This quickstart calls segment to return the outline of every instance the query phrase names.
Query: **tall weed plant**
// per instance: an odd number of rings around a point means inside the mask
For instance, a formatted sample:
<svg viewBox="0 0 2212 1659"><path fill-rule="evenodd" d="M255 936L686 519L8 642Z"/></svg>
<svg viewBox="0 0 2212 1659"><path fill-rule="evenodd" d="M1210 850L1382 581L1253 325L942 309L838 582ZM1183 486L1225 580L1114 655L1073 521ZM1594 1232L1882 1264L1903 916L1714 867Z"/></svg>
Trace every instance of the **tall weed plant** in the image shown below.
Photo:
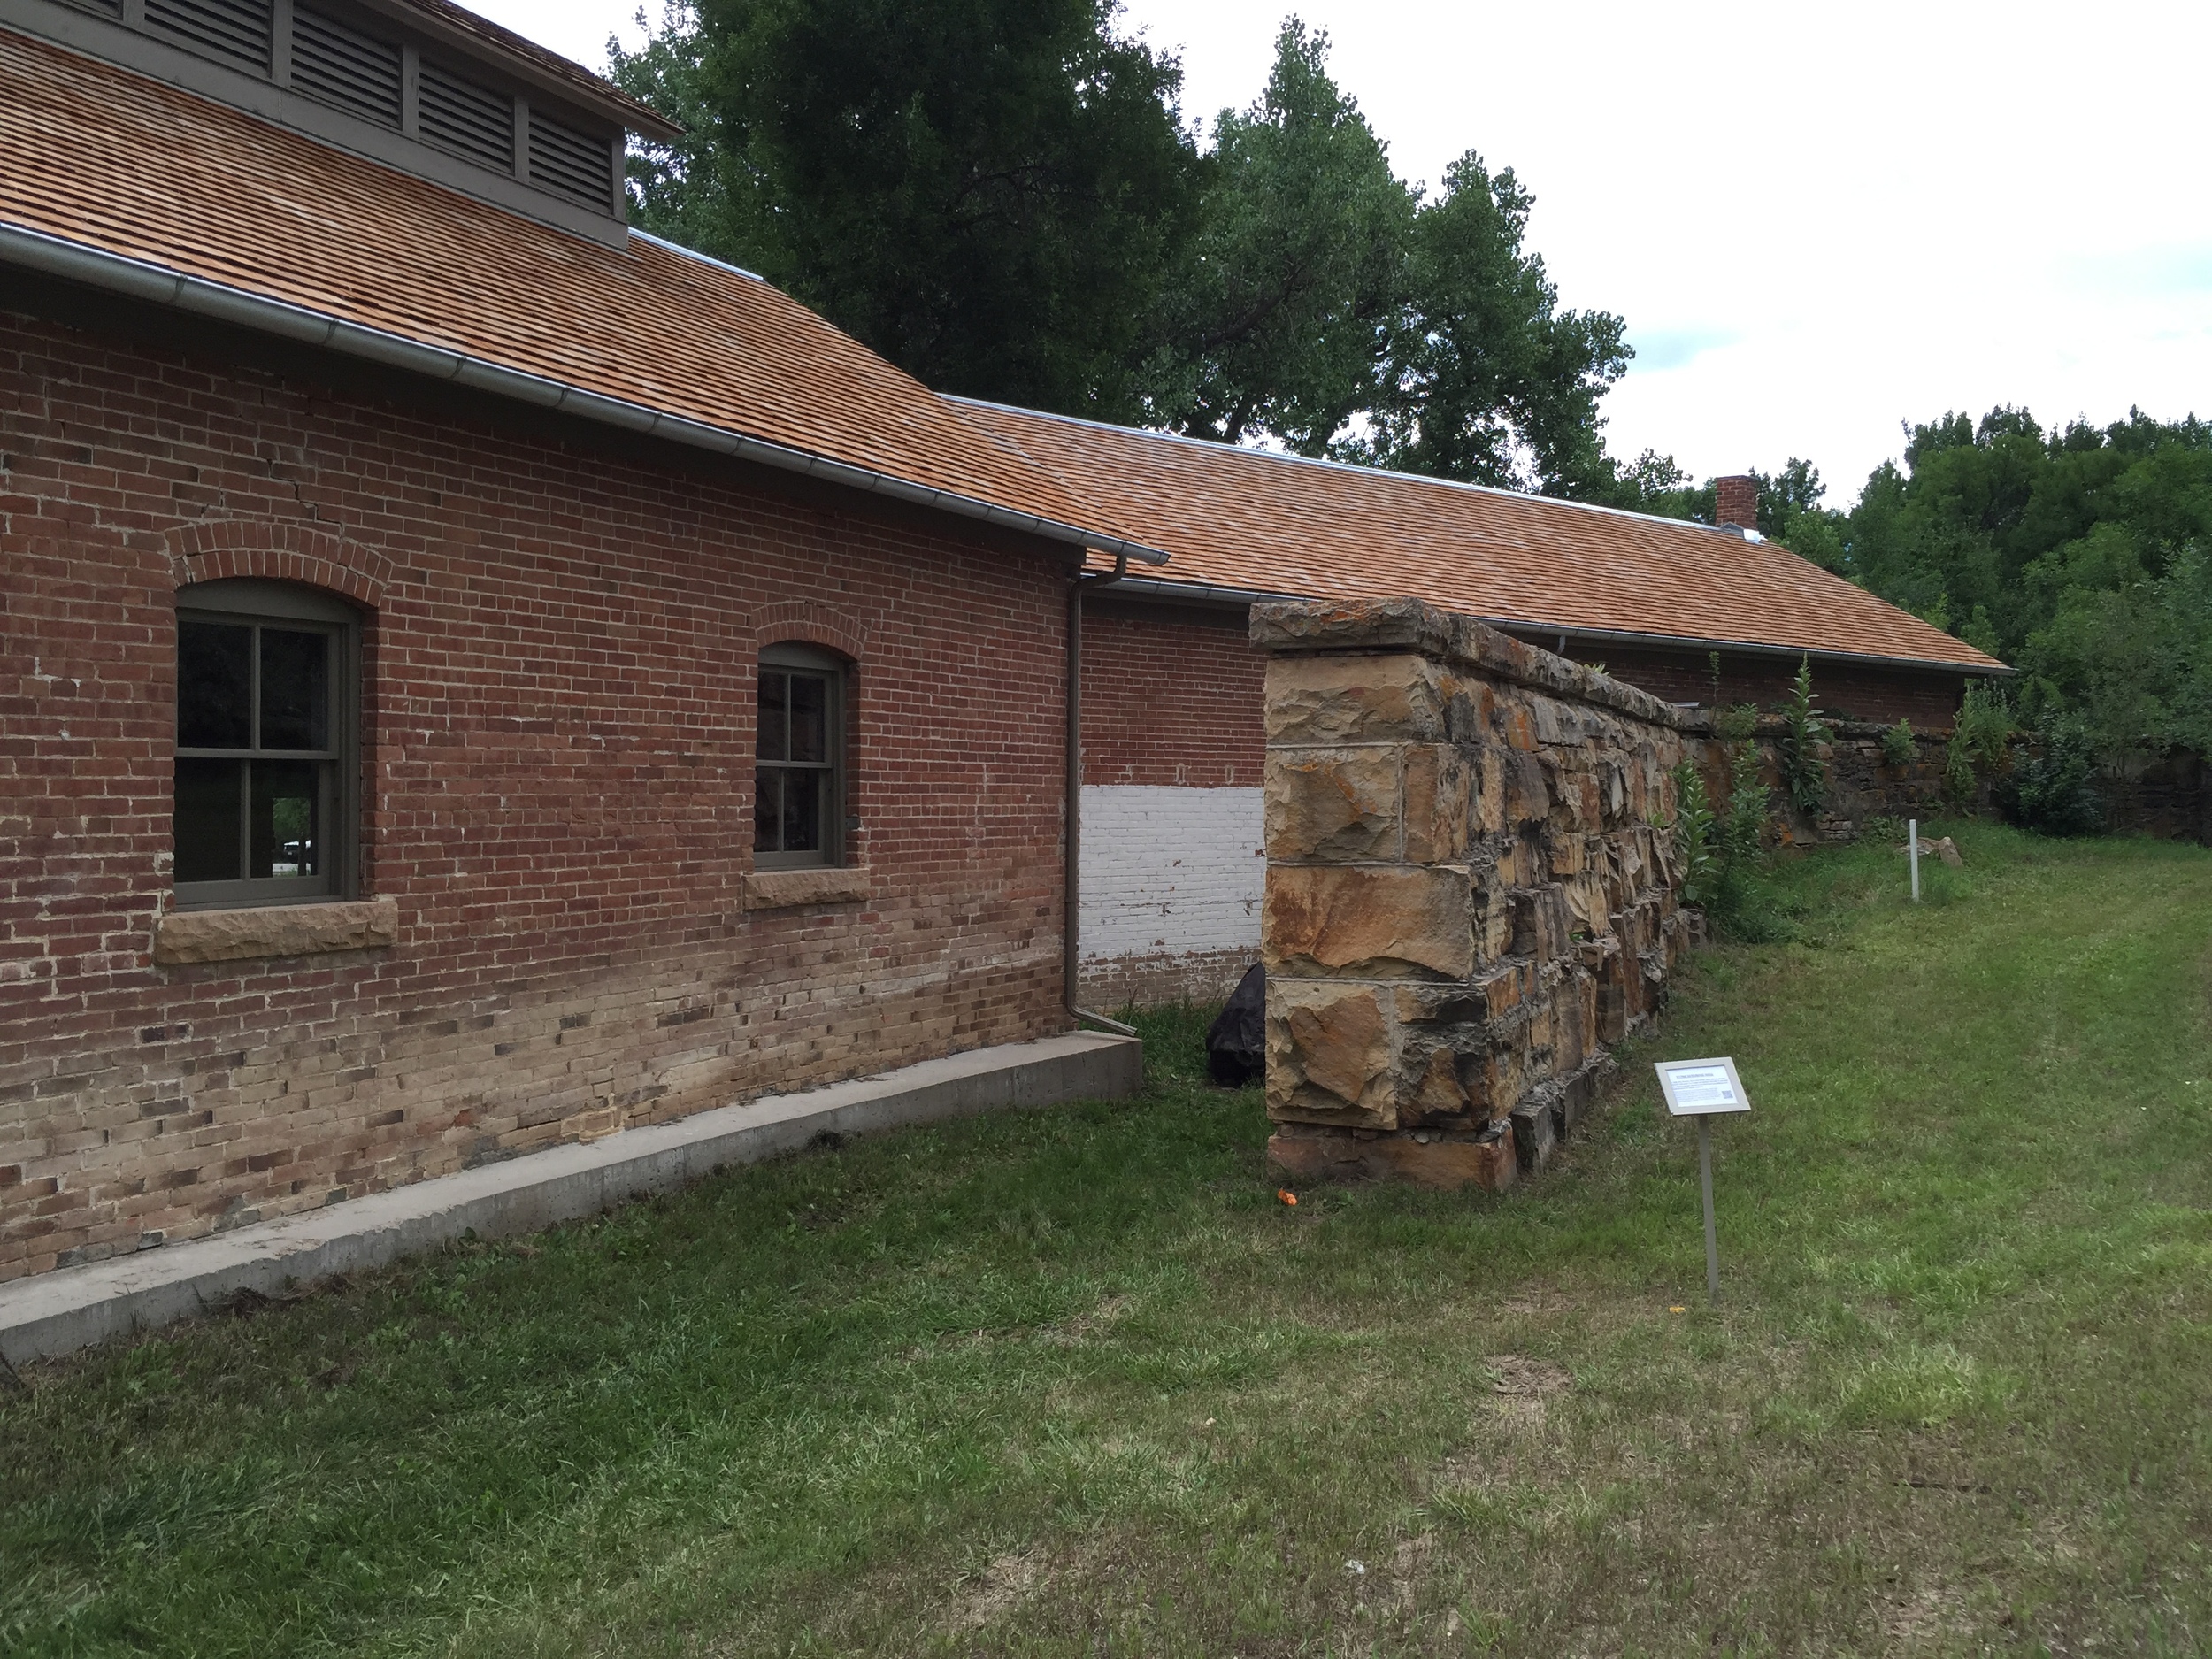
<svg viewBox="0 0 2212 1659"><path fill-rule="evenodd" d="M1675 850L1684 873L1684 897L1701 908L1715 935L1750 942L1770 942L1788 936L1791 923L1765 876L1764 833L1770 820L1770 793L1762 779L1756 746L1747 741L1732 743L1726 751L1728 794L1717 809L1696 765L1686 760L1675 768L1677 812L1673 826Z"/></svg>
<svg viewBox="0 0 2212 1659"><path fill-rule="evenodd" d="M1826 803L1830 771L1823 750L1831 739L1831 731L1818 718L1812 701L1812 681L1809 657L1804 657L1794 678L1790 696L1778 709L1785 723L1778 749L1778 764L1784 790L1797 810L1809 816L1818 813Z"/></svg>

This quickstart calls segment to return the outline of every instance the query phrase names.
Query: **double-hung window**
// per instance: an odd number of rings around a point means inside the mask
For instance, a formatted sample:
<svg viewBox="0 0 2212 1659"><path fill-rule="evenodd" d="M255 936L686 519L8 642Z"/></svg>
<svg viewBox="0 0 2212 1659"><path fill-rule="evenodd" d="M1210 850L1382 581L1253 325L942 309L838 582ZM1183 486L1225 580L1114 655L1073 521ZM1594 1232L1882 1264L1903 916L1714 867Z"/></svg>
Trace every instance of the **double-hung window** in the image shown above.
<svg viewBox="0 0 2212 1659"><path fill-rule="evenodd" d="M758 669L754 854L756 867L765 869L838 864L842 862L844 664L828 654L794 644L764 649Z"/></svg>
<svg viewBox="0 0 2212 1659"><path fill-rule="evenodd" d="M182 588L177 600L178 653L173 876L178 903L185 907L293 902L348 896L350 890L358 630L357 614L342 602L311 588L247 580L222 580Z"/></svg>

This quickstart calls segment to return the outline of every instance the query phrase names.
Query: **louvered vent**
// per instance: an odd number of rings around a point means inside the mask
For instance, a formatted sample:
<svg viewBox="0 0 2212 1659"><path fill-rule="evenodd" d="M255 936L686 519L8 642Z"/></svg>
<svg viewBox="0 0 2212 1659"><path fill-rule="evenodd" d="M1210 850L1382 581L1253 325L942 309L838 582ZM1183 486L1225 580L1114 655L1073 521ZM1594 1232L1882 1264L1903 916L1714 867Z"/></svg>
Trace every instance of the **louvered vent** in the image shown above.
<svg viewBox="0 0 2212 1659"><path fill-rule="evenodd" d="M96 12L110 18L120 19L123 0L71 0L79 9Z"/></svg>
<svg viewBox="0 0 2212 1659"><path fill-rule="evenodd" d="M530 181L538 188L596 209L606 210L611 196L611 161L609 142L549 119L534 107L530 118Z"/></svg>
<svg viewBox="0 0 2212 1659"><path fill-rule="evenodd" d="M151 33L206 56L265 75L269 71L272 34L271 0L145 0L145 26Z"/></svg>
<svg viewBox="0 0 2212 1659"><path fill-rule="evenodd" d="M513 165L513 102L510 97L455 74L426 60L420 66L418 113L420 134L427 141L495 169L510 172Z"/></svg>
<svg viewBox="0 0 2212 1659"><path fill-rule="evenodd" d="M386 125L399 125L402 91L402 54L397 45L370 36L303 6L295 10L292 44L293 87L310 96Z"/></svg>

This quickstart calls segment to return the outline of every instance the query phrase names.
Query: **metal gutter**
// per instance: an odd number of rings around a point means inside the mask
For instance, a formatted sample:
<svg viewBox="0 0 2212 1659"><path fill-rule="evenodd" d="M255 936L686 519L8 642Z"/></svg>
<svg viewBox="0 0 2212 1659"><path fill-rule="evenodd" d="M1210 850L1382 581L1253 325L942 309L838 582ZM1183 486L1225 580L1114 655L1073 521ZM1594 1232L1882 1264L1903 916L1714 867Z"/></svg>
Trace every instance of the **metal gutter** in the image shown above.
<svg viewBox="0 0 2212 1659"><path fill-rule="evenodd" d="M1169 555L1122 539L743 434L391 333L22 227L0 222L0 259L51 276L265 334L678 443L1153 565L1166 565Z"/></svg>
<svg viewBox="0 0 2212 1659"><path fill-rule="evenodd" d="M1300 602L1311 598L1309 595L1244 589L1218 586L1131 577L1116 582L1117 593L1181 603L1247 606L1257 603L1283 601Z"/></svg>

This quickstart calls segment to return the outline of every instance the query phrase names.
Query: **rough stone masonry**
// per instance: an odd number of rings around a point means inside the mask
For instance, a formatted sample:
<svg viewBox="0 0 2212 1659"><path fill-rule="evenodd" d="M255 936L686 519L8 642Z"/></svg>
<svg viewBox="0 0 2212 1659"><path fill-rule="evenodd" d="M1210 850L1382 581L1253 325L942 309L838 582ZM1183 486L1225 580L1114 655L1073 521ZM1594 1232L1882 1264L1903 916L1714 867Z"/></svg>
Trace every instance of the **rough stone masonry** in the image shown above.
<svg viewBox="0 0 2212 1659"><path fill-rule="evenodd" d="M1672 769L1685 756L1682 717L1673 705L1471 620L1406 598L1351 603L1277 603L1254 607L1251 637L1267 655L1263 957L1268 970L1267 1096L1274 1163L1295 1176L1389 1176L1432 1185L1503 1187L1543 1165L1585 1111L1614 1042L1647 1019L1686 943L1693 914L1681 910L1668 830L1674 809Z"/></svg>

